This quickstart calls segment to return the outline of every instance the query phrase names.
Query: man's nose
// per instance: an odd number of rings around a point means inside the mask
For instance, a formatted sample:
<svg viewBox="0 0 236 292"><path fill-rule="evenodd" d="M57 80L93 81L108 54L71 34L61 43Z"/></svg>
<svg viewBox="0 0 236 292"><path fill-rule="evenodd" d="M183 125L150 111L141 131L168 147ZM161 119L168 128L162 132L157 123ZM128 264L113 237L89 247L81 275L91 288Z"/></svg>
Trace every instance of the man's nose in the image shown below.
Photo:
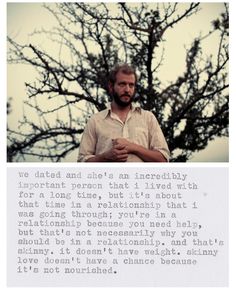
<svg viewBox="0 0 236 292"><path fill-rule="evenodd" d="M130 87L129 84L126 84L125 87L125 91L128 92L130 91Z"/></svg>

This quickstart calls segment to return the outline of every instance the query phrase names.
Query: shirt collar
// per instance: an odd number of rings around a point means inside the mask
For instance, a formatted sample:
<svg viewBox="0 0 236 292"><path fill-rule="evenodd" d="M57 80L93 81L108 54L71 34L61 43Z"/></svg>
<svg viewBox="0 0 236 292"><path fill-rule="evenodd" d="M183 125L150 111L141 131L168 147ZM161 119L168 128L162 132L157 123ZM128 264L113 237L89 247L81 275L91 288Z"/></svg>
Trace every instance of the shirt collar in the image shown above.
<svg viewBox="0 0 236 292"><path fill-rule="evenodd" d="M131 112L135 112L136 111L140 113L141 113L141 108L139 104L137 103L132 102L131 105ZM111 105L110 101L107 105L107 107L103 112L103 118L105 119L111 111Z"/></svg>

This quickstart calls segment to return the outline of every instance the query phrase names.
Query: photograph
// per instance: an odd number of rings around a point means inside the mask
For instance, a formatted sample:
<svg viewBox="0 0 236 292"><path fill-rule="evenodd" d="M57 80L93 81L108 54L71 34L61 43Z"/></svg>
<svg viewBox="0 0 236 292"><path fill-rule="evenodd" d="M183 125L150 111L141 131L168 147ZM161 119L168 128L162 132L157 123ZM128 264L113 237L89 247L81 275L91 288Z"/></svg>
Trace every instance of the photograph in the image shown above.
<svg viewBox="0 0 236 292"><path fill-rule="evenodd" d="M108 3L65 2L55 3L7 3L7 162L229 162L229 92L228 72L229 4L220 2L204 3L170 3L166 2Z"/></svg>

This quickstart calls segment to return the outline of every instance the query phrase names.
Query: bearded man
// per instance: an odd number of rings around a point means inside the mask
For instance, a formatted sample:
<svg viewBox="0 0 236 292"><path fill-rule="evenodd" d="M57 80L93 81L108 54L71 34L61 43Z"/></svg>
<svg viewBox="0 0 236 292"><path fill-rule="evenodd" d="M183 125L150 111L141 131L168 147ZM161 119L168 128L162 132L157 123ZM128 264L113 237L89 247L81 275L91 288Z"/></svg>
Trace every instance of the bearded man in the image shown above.
<svg viewBox="0 0 236 292"><path fill-rule="evenodd" d="M154 115L149 111L144 110L138 105L134 104L135 89L137 82L137 75L134 68L126 64L122 64L115 67L110 73L108 86L109 92L113 100L106 109L93 115L88 122L85 128L80 145L78 161L81 162L169 162L169 150L166 141L159 124Z"/></svg>

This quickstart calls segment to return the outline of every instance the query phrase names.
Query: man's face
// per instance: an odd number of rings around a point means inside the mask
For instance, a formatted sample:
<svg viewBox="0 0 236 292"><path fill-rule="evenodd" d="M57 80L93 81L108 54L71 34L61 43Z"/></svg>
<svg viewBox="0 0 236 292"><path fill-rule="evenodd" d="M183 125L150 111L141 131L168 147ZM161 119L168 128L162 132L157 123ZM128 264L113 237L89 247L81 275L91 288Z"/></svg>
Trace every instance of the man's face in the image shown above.
<svg viewBox="0 0 236 292"><path fill-rule="evenodd" d="M130 105L133 100L135 92L135 75L133 74L125 74L121 72L118 72L116 76L116 81L114 85L110 85L110 91L114 100L116 104L122 107L126 107Z"/></svg>

